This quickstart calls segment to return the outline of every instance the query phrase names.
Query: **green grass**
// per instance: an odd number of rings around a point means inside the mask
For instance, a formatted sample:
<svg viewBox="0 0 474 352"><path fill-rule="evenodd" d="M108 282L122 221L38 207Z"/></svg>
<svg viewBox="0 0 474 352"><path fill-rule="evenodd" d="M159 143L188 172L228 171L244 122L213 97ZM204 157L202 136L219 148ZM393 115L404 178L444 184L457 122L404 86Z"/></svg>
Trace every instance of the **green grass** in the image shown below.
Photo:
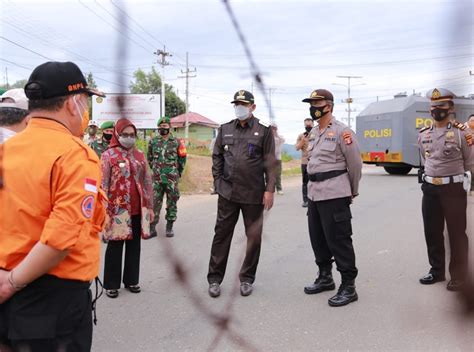
<svg viewBox="0 0 474 352"><path fill-rule="evenodd" d="M287 162L293 160L293 157L287 153L286 152L282 152L281 158L282 162Z"/></svg>
<svg viewBox="0 0 474 352"><path fill-rule="evenodd" d="M206 147L192 146L187 146L187 153L191 155L206 156L210 157L212 154L210 150Z"/></svg>

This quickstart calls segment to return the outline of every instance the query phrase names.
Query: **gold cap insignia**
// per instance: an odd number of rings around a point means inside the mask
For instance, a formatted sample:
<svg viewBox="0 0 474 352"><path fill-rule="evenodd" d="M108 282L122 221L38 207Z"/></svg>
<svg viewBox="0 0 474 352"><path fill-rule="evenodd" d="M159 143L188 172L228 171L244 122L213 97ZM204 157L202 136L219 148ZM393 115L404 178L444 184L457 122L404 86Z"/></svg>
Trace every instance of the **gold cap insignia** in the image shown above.
<svg viewBox="0 0 474 352"><path fill-rule="evenodd" d="M317 91L315 90L311 93L310 97L313 98L318 97L319 96Z"/></svg>
<svg viewBox="0 0 474 352"><path fill-rule="evenodd" d="M237 95L236 99L245 99L245 92L244 90L240 90L238 93L238 97Z"/></svg>
<svg viewBox="0 0 474 352"><path fill-rule="evenodd" d="M435 99L439 99L441 96L441 94L439 90L435 88L432 93L432 97L430 98Z"/></svg>

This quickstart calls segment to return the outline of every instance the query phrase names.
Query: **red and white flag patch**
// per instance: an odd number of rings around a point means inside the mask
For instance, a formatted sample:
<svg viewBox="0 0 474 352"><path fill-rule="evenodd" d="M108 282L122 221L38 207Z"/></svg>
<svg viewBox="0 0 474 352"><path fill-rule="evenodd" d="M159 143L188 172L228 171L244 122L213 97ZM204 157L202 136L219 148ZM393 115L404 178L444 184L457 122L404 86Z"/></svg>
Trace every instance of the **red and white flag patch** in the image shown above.
<svg viewBox="0 0 474 352"><path fill-rule="evenodd" d="M87 191L94 193L96 193L98 192L97 187L97 181L93 179L87 178L86 177L85 182L84 189Z"/></svg>

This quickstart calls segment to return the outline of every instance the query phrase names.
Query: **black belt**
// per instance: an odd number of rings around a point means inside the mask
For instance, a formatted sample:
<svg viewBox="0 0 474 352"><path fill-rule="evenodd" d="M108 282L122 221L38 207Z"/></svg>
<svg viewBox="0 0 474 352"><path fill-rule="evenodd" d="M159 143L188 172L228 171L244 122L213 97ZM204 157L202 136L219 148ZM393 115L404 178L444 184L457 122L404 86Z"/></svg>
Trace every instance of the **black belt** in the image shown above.
<svg viewBox="0 0 474 352"><path fill-rule="evenodd" d="M323 172L312 174L308 174L309 180L313 182L321 182L338 176L343 174L347 172L347 170L332 170L334 171Z"/></svg>

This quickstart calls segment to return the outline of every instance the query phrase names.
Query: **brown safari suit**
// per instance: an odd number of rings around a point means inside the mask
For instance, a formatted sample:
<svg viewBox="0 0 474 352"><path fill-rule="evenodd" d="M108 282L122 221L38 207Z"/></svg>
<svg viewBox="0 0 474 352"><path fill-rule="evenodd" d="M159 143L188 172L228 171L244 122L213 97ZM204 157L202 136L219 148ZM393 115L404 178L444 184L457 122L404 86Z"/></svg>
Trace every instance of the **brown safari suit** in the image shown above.
<svg viewBox="0 0 474 352"><path fill-rule="evenodd" d="M234 229L241 209L247 238L247 246L246 255L240 273L240 281L253 283L259 259L261 244L261 238L263 223L263 196L265 191L274 192L275 186L275 148L273 134L271 128L254 117L251 117L243 128L237 119L222 125L219 129L212 156L213 160L212 170L216 191L219 195L217 216L209 266L208 283L221 283L224 277Z"/></svg>

